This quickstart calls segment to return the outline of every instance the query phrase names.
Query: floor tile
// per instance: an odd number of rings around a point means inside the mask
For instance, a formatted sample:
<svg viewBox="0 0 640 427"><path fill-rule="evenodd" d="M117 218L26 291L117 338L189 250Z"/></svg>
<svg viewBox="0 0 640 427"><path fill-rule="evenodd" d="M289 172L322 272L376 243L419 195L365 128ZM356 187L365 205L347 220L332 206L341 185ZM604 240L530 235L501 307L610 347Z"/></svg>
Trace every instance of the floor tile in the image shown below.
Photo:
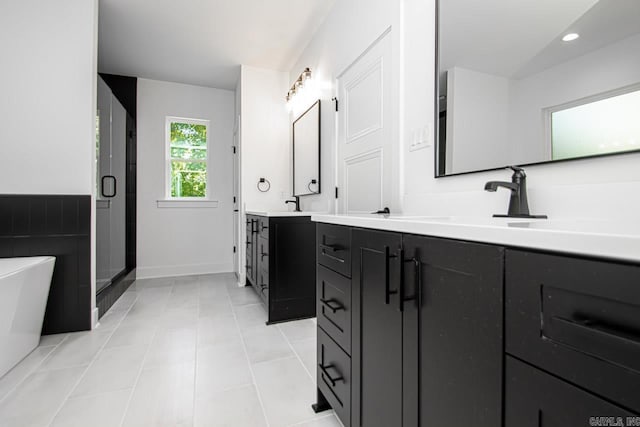
<svg viewBox="0 0 640 427"><path fill-rule="evenodd" d="M236 318L237 316L238 325L241 330L246 330L253 327L266 325L267 315L264 305L260 303L261 304L255 304L240 306L235 308Z"/></svg>
<svg viewBox="0 0 640 427"><path fill-rule="evenodd" d="M113 392L86 397L74 398L67 400L55 418L51 426L54 427L110 427L119 426L122 420L131 392L130 388Z"/></svg>
<svg viewBox="0 0 640 427"><path fill-rule="evenodd" d="M257 387L261 397L270 426L287 426L318 417L313 411L311 407L316 398L316 388L307 373L298 359L294 357L253 365L253 370Z"/></svg>
<svg viewBox="0 0 640 427"><path fill-rule="evenodd" d="M101 330L112 330L116 328L120 323L127 313L126 311L118 311L112 312L110 309L106 314L99 319L99 323L97 328Z"/></svg>
<svg viewBox="0 0 640 427"><path fill-rule="evenodd" d="M312 338L316 339L316 331L317 327L314 319L306 319L302 320L287 322L278 324L278 326L282 331L290 342L294 342Z"/></svg>
<svg viewBox="0 0 640 427"><path fill-rule="evenodd" d="M134 391L124 419L123 427L140 427L151 426L155 427L172 426L191 426L193 422L194 398L194 389L195 377L193 364L186 364L182 365L171 365L170 367L150 370L143 370Z"/></svg>
<svg viewBox="0 0 640 427"><path fill-rule="evenodd" d="M317 365L317 342L315 338L299 341L291 344L295 352L301 360L304 366L315 384L316 379Z"/></svg>
<svg viewBox="0 0 640 427"><path fill-rule="evenodd" d="M192 328L196 328L198 320L198 308L197 307L171 309L169 308L162 313L157 319L157 324L160 329Z"/></svg>
<svg viewBox="0 0 640 427"><path fill-rule="evenodd" d="M61 343L69 334L65 333L61 333L63 334L46 335L42 336L40 340L39 346L44 347L51 346L55 346Z"/></svg>
<svg viewBox="0 0 640 427"><path fill-rule="evenodd" d="M205 398L199 398L196 401L195 414L195 427L258 427L267 426L255 388L252 384L251 386L215 393Z"/></svg>
<svg viewBox="0 0 640 427"><path fill-rule="evenodd" d="M198 322L198 346L215 345L223 345L235 343L241 341L241 336L233 316L223 316L225 317L207 318L201 318Z"/></svg>
<svg viewBox="0 0 640 427"><path fill-rule="evenodd" d="M40 346L35 349L13 368L0 379L0 401L27 377L38 368L38 367L55 348L51 346L47 347Z"/></svg>
<svg viewBox="0 0 640 427"><path fill-rule="evenodd" d="M233 316L233 311L232 306L225 291L224 297L200 297L199 306L199 318L208 317Z"/></svg>
<svg viewBox="0 0 640 427"><path fill-rule="evenodd" d="M251 363L255 363L294 356L294 354L289 344L276 326L265 326L263 325L246 330L242 333L249 359Z"/></svg>
<svg viewBox="0 0 640 427"><path fill-rule="evenodd" d="M90 367L72 393L72 397L83 396L133 388L140 371L148 346L144 345L134 345L109 348L102 351Z"/></svg>
<svg viewBox="0 0 640 427"><path fill-rule="evenodd" d="M110 348L120 346L150 344L157 329L157 324L153 321L149 321L144 323L122 323L113 333L105 347Z"/></svg>
<svg viewBox="0 0 640 427"><path fill-rule="evenodd" d="M73 333L68 336L62 343L58 345L45 361L40 365L39 370L51 370L84 365L88 365L107 341L112 331L107 331L93 330L95 331Z"/></svg>
<svg viewBox="0 0 640 427"><path fill-rule="evenodd" d="M58 409L65 399L86 368L82 367L63 369L41 372L37 372L31 375L12 393L0 403L0 426L45 426L49 424L55 415Z"/></svg>
<svg viewBox="0 0 640 427"><path fill-rule="evenodd" d="M220 346L209 346L198 348L196 375L196 397L201 398L211 393L247 385L251 385L253 382L249 365L242 342L238 342L235 344Z"/></svg>
<svg viewBox="0 0 640 427"><path fill-rule="evenodd" d="M261 299L249 285L248 287L234 288L228 290L229 296L233 305L236 306L251 304L261 303Z"/></svg>
<svg viewBox="0 0 640 427"><path fill-rule="evenodd" d="M343 427L342 423L338 419L335 415L331 414L333 415L325 416L322 418L293 425L296 427Z"/></svg>
<svg viewBox="0 0 640 427"><path fill-rule="evenodd" d="M196 346L197 332L196 328L181 328L173 329L159 330L149 348L144 364L144 369L148 369L175 364L188 363L194 363L196 356Z"/></svg>

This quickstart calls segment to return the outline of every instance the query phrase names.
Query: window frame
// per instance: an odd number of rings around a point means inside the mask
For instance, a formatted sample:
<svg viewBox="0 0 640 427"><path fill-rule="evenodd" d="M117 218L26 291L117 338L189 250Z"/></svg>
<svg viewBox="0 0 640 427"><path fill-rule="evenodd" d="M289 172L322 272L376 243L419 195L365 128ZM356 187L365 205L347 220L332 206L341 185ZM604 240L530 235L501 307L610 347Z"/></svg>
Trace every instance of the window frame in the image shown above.
<svg viewBox="0 0 640 427"><path fill-rule="evenodd" d="M210 183L210 158L209 154L211 146L210 139L210 120L179 117L175 116L166 116L165 123L165 199L175 201L207 201L211 200ZM172 158L171 153L171 123L179 123L197 125L204 125L206 128L206 155L205 159L189 160L176 158ZM171 195L171 163L173 160L194 163L205 163L206 167L205 170L206 176L205 197L176 197Z"/></svg>

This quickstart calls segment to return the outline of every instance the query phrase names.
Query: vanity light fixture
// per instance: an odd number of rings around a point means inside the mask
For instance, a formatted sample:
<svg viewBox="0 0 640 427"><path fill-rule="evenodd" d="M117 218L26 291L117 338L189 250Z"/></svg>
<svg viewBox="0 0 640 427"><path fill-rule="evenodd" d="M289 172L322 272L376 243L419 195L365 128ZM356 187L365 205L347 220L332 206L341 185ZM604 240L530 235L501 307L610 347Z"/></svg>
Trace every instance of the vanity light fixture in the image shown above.
<svg viewBox="0 0 640 427"><path fill-rule="evenodd" d="M567 42L573 41L579 38L581 36L577 33L569 33L564 36L563 35L562 41Z"/></svg>
<svg viewBox="0 0 640 427"><path fill-rule="evenodd" d="M311 77L311 71L309 67L306 67L303 71L298 78L291 87L286 96L286 99L288 103L292 100L295 95L303 88L305 84Z"/></svg>

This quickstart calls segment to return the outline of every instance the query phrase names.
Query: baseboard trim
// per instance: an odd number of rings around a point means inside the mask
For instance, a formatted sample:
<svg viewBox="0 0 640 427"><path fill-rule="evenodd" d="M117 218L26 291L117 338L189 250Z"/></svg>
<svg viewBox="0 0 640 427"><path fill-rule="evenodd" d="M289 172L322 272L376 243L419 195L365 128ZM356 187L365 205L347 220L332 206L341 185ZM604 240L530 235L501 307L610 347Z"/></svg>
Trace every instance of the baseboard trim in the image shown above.
<svg viewBox="0 0 640 427"><path fill-rule="evenodd" d="M166 266L136 267L136 279L145 279L166 277L183 276L205 274L228 273L233 273L234 269L233 263L223 263L219 264L204 264L182 265Z"/></svg>

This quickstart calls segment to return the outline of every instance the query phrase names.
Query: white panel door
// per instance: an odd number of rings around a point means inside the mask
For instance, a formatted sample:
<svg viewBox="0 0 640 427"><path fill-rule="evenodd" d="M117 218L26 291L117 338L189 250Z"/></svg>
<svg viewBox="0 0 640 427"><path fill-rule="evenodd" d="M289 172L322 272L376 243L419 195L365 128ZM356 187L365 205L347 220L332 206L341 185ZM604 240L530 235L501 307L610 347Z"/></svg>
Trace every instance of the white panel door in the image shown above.
<svg viewBox="0 0 640 427"><path fill-rule="evenodd" d="M397 145L393 138L391 101L392 69L391 33L387 33L370 48L338 78L339 100L337 154L338 185L339 189L338 213L370 213L393 205L393 189L397 182L393 165L397 158Z"/></svg>

